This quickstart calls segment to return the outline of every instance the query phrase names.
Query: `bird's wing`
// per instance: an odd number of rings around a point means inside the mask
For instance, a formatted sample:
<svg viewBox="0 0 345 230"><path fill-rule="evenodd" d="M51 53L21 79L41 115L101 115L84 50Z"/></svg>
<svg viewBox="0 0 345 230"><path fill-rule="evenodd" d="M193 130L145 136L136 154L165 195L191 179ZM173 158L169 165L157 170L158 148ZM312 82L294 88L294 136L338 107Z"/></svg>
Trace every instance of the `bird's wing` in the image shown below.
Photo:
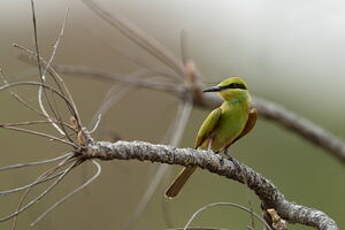
<svg viewBox="0 0 345 230"><path fill-rule="evenodd" d="M198 148L209 136L216 126L222 113L222 109L219 107L212 111L204 121L201 126L198 132L196 139L195 148Z"/></svg>
<svg viewBox="0 0 345 230"><path fill-rule="evenodd" d="M255 108L251 108L249 114L248 119L246 123L245 127L241 133L231 144L232 144L242 137L245 136L248 132L252 130L252 129L255 125L257 118L257 110Z"/></svg>

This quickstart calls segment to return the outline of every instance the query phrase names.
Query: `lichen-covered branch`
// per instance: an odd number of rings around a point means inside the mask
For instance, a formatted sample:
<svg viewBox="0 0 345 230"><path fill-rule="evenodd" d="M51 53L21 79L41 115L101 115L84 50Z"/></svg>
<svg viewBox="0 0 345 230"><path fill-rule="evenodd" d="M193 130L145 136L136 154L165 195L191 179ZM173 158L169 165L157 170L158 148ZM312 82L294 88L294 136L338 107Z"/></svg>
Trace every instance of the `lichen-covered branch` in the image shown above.
<svg viewBox="0 0 345 230"><path fill-rule="evenodd" d="M296 204L285 199L284 195L279 191L273 183L246 165L234 159L228 160L219 155L214 154L210 152L188 148L177 148L172 146L162 145L156 145L145 142L133 142L119 141L115 143L105 142L97 142L89 146L88 151L85 156L92 158L97 158L103 160L112 160L116 159L123 160L127 160L136 159L142 161L147 161L164 163L169 164L176 164L184 166L197 166L201 168L206 169L211 172L242 183L246 183L250 189L254 191L260 199L265 209L274 208L281 217L291 223L297 223L315 227L320 230L339 230L334 220L323 212L315 209Z"/></svg>

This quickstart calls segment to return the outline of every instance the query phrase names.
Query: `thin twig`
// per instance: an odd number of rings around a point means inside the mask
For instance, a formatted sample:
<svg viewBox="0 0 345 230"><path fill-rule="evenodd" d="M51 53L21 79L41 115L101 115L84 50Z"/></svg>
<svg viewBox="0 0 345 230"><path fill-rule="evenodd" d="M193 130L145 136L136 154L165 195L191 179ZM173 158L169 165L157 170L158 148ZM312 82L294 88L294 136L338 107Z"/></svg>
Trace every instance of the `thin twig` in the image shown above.
<svg viewBox="0 0 345 230"><path fill-rule="evenodd" d="M65 170L64 171L62 175L57 178L50 186L39 195L35 198L29 202L24 206L18 210L4 217L0 218L0 222L4 222L18 215L24 211L29 208L40 200L50 192L56 185L62 181L62 180L72 169L73 168L79 164L79 161L75 161L72 165Z"/></svg>
<svg viewBox="0 0 345 230"><path fill-rule="evenodd" d="M41 59L38 40L37 19L36 17L35 6L34 0L31 0L32 20L33 24L34 38L34 43L36 52L36 56L39 73L39 76L42 83L45 83L46 79L42 72ZM50 117L43 104L42 97L43 93L50 109L56 118L58 117L57 114L50 101L46 91L41 85L38 90L38 100L41 110L45 117L46 117L49 121ZM65 135L66 135L63 131L58 125L53 122L50 122L53 126L60 134Z"/></svg>
<svg viewBox="0 0 345 230"><path fill-rule="evenodd" d="M60 156L53 158L52 158L45 160L38 161L32 162L21 163L7 166L0 168L0 171L5 171L5 170L21 168L32 166L36 166L38 165L45 164L61 160L69 156L73 155L73 152L68 152Z"/></svg>
<svg viewBox="0 0 345 230"><path fill-rule="evenodd" d="M35 4L34 0L31 0L32 18L33 25L34 37L34 42L37 55L36 56L37 61L38 65L39 75L42 80L43 75L42 74L42 68L40 64L40 55L39 46L38 37L37 26L37 22L35 8Z"/></svg>
<svg viewBox="0 0 345 230"><path fill-rule="evenodd" d="M46 171L39 176L33 183L41 181L49 177L57 171L64 167L66 165L67 165L69 157L66 158L66 159L58 164L58 166L54 166L54 167ZM29 194L31 191L33 187L31 186L29 187L28 187L22 195L17 205L16 211L14 212L18 212L21 208L26 198ZM12 230L15 230L17 222L18 216L19 215L17 215L13 217L12 226ZM62 172L63 174L63 171Z"/></svg>
<svg viewBox="0 0 345 230"><path fill-rule="evenodd" d="M163 63L168 66L176 73L178 77L183 77L183 68L182 63L171 54L169 50L164 47L156 40L146 34L124 17L117 13L114 17L114 11L111 13L108 12L93 1L89 0L83 0L82 2L91 10L98 16L102 19L107 23L116 28L124 35L140 47L142 48Z"/></svg>
<svg viewBox="0 0 345 230"><path fill-rule="evenodd" d="M35 108L25 101L25 100L12 90L10 90L11 95L20 103L25 106L25 107L29 109L40 116L41 116L45 117L43 113ZM0 67L0 76L5 85L9 84L6 76L3 70Z"/></svg>
<svg viewBox="0 0 345 230"><path fill-rule="evenodd" d="M127 223L122 229L128 230L132 229L153 197L154 193L157 189L161 182L163 177L167 174L167 171L171 168L167 165L160 165L156 171L154 176L151 180L146 190L141 199L138 203L136 207L134 212ZM188 122L193 106L191 97L189 100L181 101L178 108L175 120L171 126L168 130L167 135L168 136L169 144L174 146L178 146L180 142L185 129L188 123Z"/></svg>
<svg viewBox="0 0 345 230"><path fill-rule="evenodd" d="M102 114L100 113L99 115L98 113L95 119L94 125L90 127L92 128L89 130L89 134L91 134L95 132L99 126L100 123L102 118Z"/></svg>
<svg viewBox="0 0 345 230"><path fill-rule="evenodd" d="M6 195L21 191L33 187L37 185L45 182L54 179L62 174L64 172L60 172L55 174L51 176L47 176L47 175L45 174L48 174L49 170L45 172L44 172L39 178L41 178L41 179L38 179L29 184L19 187L8 190L0 191L0 195ZM70 163L70 162L74 160L72 157L72 155L68 156L59 163L58 167L53 167L53 169L57 169L64 164ZM42 178L41 177L43 175L46 175L46 176L46 177ZM50 173L49 175L51 175Z"/></svg>
<svg viewBox="0 0 345 230"><path fill-rule="evenodd" d="M213 203L206 205L203 207L197 210L189 219L183 230L187 230L187 229L194 219L202 212L208 209L213 207L226 206L234 207L244 211L256 217L267 229L272 230L272 229L266 222L263 218L251 210L241 205L235 203L229 202L217 202Z"/></svg>
<svg viewBox="0 0 345 230"><path fill-rule="evenodd" d="M8 127L13 126L11 127L18 126L26 126L30 125L45 124L50 124L51 122L52 121L42 120L37 120L35 121L25 121L21 122L5 123L0 123L0 127L4 127L4 126ZM60 123L60 124L65 126L73 131L75 131L73 127L68 123L59 121L55 121L56 123Z"/></svg>
<svg viewBox="0 0 345 230"><path fill-rule="evenodd" d="M64 197L55 203L50 207L43 213L31 223L31 226L33 226L39 222L53 210L59 206L72 196L88 186L90 184L97 179L101 172L101 167L99 163L94 160L90 161L96 166L96 173L88 180L83 184L76 189L69 193Z"/></svg>
<svg viewBox="0 0 345 230"><path fill-rule="evenodd" d="M126 85L122 83L123 84L112 86L108 91L97 111L94 116L91 120L90 124L91 126L95 126L96 118L100 115L104 116L112 106L126 95L130 90L134 89L135 85ZM149 77L151 78L146 81L151 83L154 82L157 84L158 81L153 80L153 76L152 76L150 71L144 70L140 70L133 73L123 76L123 78L130 81L134 81L137 79L147 78ZM93 133L93 131L89 131L89 133ZM170 84L172 83L167 83Z"/></svg>
<svg viewBox="0 0 345 230"><path fill-rule="evenodd" d="M97 119L101 116L104 116L112 106L113 105L123 97L127 94L132 87L131 86L115 85L114 84L108 91L103 101L97 110L94 116L91 120L90 125L94 127L96 127L99 125L95 125L101 120ZM93 127L89 133L93 133L95 130Z"/></svg>
<svg viewBox="0 0 345 230"><path fill-rule="evenodd" d="M29 133L30 134L47 138L53 140L58 141L65 144L69 145L75 148L79 148L77 147L79 146L71 142L63 140L63 139L41 132L22 128L7 126L0 126L1 127L7 129L13 130L25 133Z"/></svg>
<svg viewBox="0 0 345 230"><path fill-rule="evenodd" d="M125 77L126 75L107 72L95 69L90 67L84 66L59 65L58 65L55 67L58 72L68 74L76 74L78 75L94 77L99 80L112 81L117 81L121 82L135 86L147 88L166 92L170 92L175 93L180 91L180 88L174 83L153 82L151 81L143 80L136 78L129 78ZM152 77L157 76L162 76L162 72L147 71L141 75L144 76L148 76Z"/></svg>
<svg viewBox="0 0 345 230"><path fill-rule="evenodd" d="M50 67L56 55L57 50L62 39L64 32L64 31L66 24L69 11L69 9L67 9L66 12L60 31L60 32L55 43L54 44L52 53L50 57L50 58L45 66L44 73L43 71L43 75L44 77Z"/></svg>
<svg viewBox="0 0 345 230"><path fill-rule="evenodd" d="M48 120L50 120L52 125L60 134L65 136L69 138L68 134L67 133L64 129L64 127L59 127L59 125L51 120L51 118L45 108L43 104L42 97L42 93L44 93L46 98L46 100L50 108L57 120L61 120L61 116L59 115L58 110L55 111L49 100L43 87L39 87L38 100L42 113L45 115ZM49 60L41 76L42 82L46 84L46 79L45 75L51 64L55 56L58 47L62 37L67 17L67 13L66 13L63 24L62 25L60 33L53 47L53 51ZM41 65L41 61L40 63L41 58L39 54L38 45L37 43L36 49L38 66L40 67ZM37 36L36 32L35 34L35 38ZM34 15L34 11L33 9L33 13Z"/></svg>
<svg viewBox="0 0 345 230"><path fill-rule="evenodd" d="M0 191L0 196L3 195L8 195L17 192L25 190L31 187L33 187L37 185L56 178L62 174L64 172L60 172L56 174L45 178L37 181L35 181L29 184L27 184L23 186L8 190L2 191Z"/></svg>
<svg viewBox="0 0 345 230"><path fill-rule="evenodd" d="M48 71L52 77L59 89L59 93L64 96L67 100L68 101L67 106L72 115L73 116L74 116L77 122L78 128L82 127L80 116L77 107L71 94L68 88L65 84L63 80L55 70L55 69L50 66L49 68L48 66ZM37 54L31 50L25 47L15 43L14 42L13 47L14 47L24 51L24 53L30 57L36 57ZM40 56L41 64L42 64L46 66L47 62L41 57Z"/></svg>
<svg viewBox="0 0 345 230"><path fill-rule="evenodd" d="M57 90L50 86L39 82L33 81L22 81L18 82L15 82L9 83L0 87L0 91L3 90L9 89L13 87L22 86L36 86L41 87L41 86L48 89L52 92L60 97L72 111L72 116L77 116L77 114L75 110L73 109L73 105L68 98L67 98Z"/></svg>
<svg viewBox="0 0 345 230"><path fill-rule="evenodd" d="M45 117L43 113L34 107L32 106L21 97L17 94L13 93L15 94L12 94L19 103L20 103L30 110L37 114L37 115Z"/></svg>

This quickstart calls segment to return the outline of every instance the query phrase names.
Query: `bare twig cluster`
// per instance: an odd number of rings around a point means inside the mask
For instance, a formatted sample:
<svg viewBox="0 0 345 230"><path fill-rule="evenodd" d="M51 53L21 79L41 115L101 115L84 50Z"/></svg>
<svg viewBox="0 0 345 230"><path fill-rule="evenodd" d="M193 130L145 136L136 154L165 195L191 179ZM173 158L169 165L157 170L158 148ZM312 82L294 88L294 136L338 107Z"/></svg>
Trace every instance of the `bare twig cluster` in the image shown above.
<svg viewBox="0 0 345 230"><path fill-rule="evenodd" d="M88 130L82 124L81 119L76 106L70 92L57 72L50 66L53 60L63 34L67 16L67 13L62 26L59 37L55 43L51 57L46 61L40 56L37 30L37 26L34 1L31 1L33 20L35 51L31 50L19 45L14 45L29 55L35 57L38 68L39 76L39 81L28 81L10 82L3 71L0 72L1 77L4 84L0 87L0 91L9 90L12 96L20 103L35 113L41 120L28 121L0 124L1 128L12 130L42 137L52 141L61 143L68 146L70 150L57 157L45 160L12 165L0 168L0 171L37 166L50 163L58 162L56 165L45 171L32 182L25 185L0 192L2 196L9 195L18 192L24 192L19 201L16 210L6 216L0 218L0 222L6 221L12 219L14 220L13 228L14 230L17 216L31 207L43 198L60 183L61 183L72 170L87 160L82 156L86 146L93 141ZM37 96L38 108L28 102L12 89L18 87L33 87L37 89ZM37 222L55 207L62 203L63 201L95 180L100 173L101 169L100 164L93 160L91 162L96 166L97 170L94 176L85 183L56 203L39 217L33 224ZM25 200L32 189L41 184L48 184L43 192L26 203ZM51 134L33 129L37 124L42 124L51 125L55 130L56 134ZM57 105L60 103L68 111L63 114ZM67 113L70 119L65 119Z"/></svg>

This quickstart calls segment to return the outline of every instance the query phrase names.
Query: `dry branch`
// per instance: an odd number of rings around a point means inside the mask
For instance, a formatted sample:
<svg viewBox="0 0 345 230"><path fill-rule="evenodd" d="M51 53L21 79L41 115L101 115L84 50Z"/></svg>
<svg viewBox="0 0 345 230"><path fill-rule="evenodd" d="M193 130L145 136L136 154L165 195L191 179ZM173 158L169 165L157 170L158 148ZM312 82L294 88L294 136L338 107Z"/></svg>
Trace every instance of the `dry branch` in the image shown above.
<svg viewBox="0 0 345 230"><path fill-rule="evenodd" d="M221 156L209 152L187 148L183 149L165 145L156 145L145 142L132 142L120 141L115 143L105 142L96 142L88 147L87 157L96 158L103 160L112 160L116 159L123 160L127 160L136 159L142 161L147 161L164 163L169 164L176 164L184 166L196 166L214 173L242 183L246 183L249 188L255 192L262 202L264 209L274 208L281 217L290 223L298 223L314 227L320 230L339 230L334 220L322 211L296 204L287 200L282 193L278 190L274 184L252 169L244 164L239 162L235 159L227 160Z"/></svg>

